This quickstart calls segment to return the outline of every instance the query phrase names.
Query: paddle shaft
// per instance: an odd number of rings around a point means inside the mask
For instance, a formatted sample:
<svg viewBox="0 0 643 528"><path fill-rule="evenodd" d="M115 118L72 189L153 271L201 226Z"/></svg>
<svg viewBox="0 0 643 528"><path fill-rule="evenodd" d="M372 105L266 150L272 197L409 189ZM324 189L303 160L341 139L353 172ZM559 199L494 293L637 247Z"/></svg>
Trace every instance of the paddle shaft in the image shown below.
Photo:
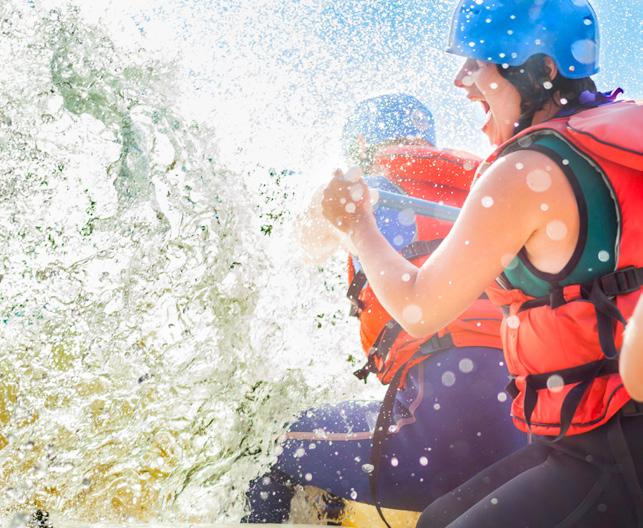
<svg viewBox="0 0 643 528"><path fill-rule="evenodd" d="M459 208L430 201L407 196L391 192L380 190L374 190L378 193L379 197L374 207L383 206L399 210L411 209L417 215L433 218L450 222L455 222L460 212Z"/></svg>

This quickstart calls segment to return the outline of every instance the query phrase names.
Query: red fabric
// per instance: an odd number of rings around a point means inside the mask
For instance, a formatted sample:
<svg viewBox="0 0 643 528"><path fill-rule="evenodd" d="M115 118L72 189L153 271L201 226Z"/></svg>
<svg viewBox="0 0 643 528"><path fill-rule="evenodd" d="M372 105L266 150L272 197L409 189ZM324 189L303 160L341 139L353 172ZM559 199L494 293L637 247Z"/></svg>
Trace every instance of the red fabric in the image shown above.
<svg viewBox="0 0 643 528"><path fill-rule="evenodd" d="M390 180L411 196L461 207L467 195L477 167L480 160L472 155L426 146L406 146L386 149L375 160ZM479 299L456 320L440 331L439 335L450 334L457 347L478 346L501 348L499 333L502 312L487 300ZM402 367L406 371L426 358L425 356L408 361L431 336L416 339L402 331L391 347L385 362L376 356L375 361L379 371L378 378L385 384L389 383L397 371ZM380 304L370 286L366 284L359 296L363 309L360 315L360 334L362 346L367 355L383 328L392 318ZM449 233L452 223L418 216L418 240L442 239ZM429 256L424 256L411 261L419 267ZM354 267L349 257L349 283L354 275Z"/></svg>

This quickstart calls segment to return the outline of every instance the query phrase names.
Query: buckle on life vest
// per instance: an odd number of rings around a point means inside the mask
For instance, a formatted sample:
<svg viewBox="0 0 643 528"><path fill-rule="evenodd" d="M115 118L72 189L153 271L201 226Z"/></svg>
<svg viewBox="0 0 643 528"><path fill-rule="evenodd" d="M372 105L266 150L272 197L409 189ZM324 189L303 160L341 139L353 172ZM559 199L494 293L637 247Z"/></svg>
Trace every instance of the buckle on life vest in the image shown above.
<svg viewBox="0 0 643 528"><path fill-rule="evenodd" d="M629 266L605 275L597 279L603 292L609 297L631 293L638 290L643 282L643 268L637 268L633 266Z"/></svg>
<svg viewBox="0 0 643 528"><path fill-rule="evenodd" d="M437 334L432 335L426 342L421 345L418 352L423 356L430 355L437 352L455 347L453 340L450 334L446 333L444 336L440 336Z"/></svg>

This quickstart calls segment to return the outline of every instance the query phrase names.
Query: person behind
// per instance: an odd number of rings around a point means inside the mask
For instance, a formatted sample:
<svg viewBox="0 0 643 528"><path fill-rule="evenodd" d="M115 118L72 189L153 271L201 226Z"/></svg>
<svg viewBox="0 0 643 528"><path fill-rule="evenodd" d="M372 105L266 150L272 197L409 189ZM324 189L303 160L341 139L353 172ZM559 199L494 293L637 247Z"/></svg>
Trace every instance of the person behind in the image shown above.
<svg viewBox="0 0 643 528"><path fill-rule="evenodd" d="M619 364L621 376L624 384L627 390L633 398L639 401L643 401L643 301L639 300L636 308L634 314L628 322L621 351Z"/></svg>
<svg viewBox="0 0 643 528"><path fill-rule="evenodd" d="M373 373L389 388L384 401L348 401L305 411L286 433L281 453L269 473L254 480L247 495L251 511L245 521L283 523L288 517L294 484L316 486L340 498L398 510L421 511L428 503L469 478L478 471L526 444L526 437L511 426L504 387L508 376L500 352L499 325L502 315L486 298L472 300L472 305L456 322L420 339L411 337L385 312L367 283L357 258L349 256L348 295L353 315L359 318L361 339L368 363L355 374L362 379ZM356 107L344 127L343 141L347 158L364 166L371 175L368 180L372 187L460 206L465 199L479 158L434 147L433 115L416 98L402 94L390 94L365 100ZM415 217L411 210L401 211L378 207L375 220L389 247L415 266L421 264L447 234L451 225L434 219ZM314 212L320 207L313 199L307 233L317 254L327 255L338 247L337 231Z"/></svg>
<svg viewBox="0 0 643 528"><path fill-rule="evenodd" d="M357 168L344 175L339 169L324 192L323 209L328 220L348 235L370 285L382 304L411 336L428 336L458 316L497 277L498 287L488 292L507 312L501 328L506 362L512 377L512 415L515 426L532 435L533 443L488 468L434 502L422 514L417 527L580 526L643 526L643 415L628 393L618 372L618 352L626 319L631 316L641 293L643 258L643 126L643 105L630 101L614 101L618 92L599 94L591 78L598 70L598 21L588 1L532 0L499 2L460 0L454 14L449 51L466 57L454 83L488 114L483 130L497 150L484 162L455 225L441 245L419 269L389 247L372 214L368 189Z"/></svg>

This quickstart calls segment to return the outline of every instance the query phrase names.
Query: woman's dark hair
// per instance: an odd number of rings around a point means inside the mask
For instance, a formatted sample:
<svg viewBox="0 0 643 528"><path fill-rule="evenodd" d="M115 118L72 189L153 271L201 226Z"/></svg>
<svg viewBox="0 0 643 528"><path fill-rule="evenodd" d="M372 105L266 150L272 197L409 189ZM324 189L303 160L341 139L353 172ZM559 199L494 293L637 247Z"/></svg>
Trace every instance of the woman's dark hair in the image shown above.
<svg viewBox="0 0 643 528"><path fill-rule="evenodd" d="M546 55L538 54L530 57L526 62L519 66L511 67L498 66L499 73L517 89L521 97L521 114L517 129L517 132L531 125L534 114L543 108L546 103L553 101L560 107L572 108L576 106L583 106L580 95L584 92L596 93L597 89L594 82L591 78L572 79L564 77L559 72L554 79L550 80L550 69L545 60Z"/></svg>

